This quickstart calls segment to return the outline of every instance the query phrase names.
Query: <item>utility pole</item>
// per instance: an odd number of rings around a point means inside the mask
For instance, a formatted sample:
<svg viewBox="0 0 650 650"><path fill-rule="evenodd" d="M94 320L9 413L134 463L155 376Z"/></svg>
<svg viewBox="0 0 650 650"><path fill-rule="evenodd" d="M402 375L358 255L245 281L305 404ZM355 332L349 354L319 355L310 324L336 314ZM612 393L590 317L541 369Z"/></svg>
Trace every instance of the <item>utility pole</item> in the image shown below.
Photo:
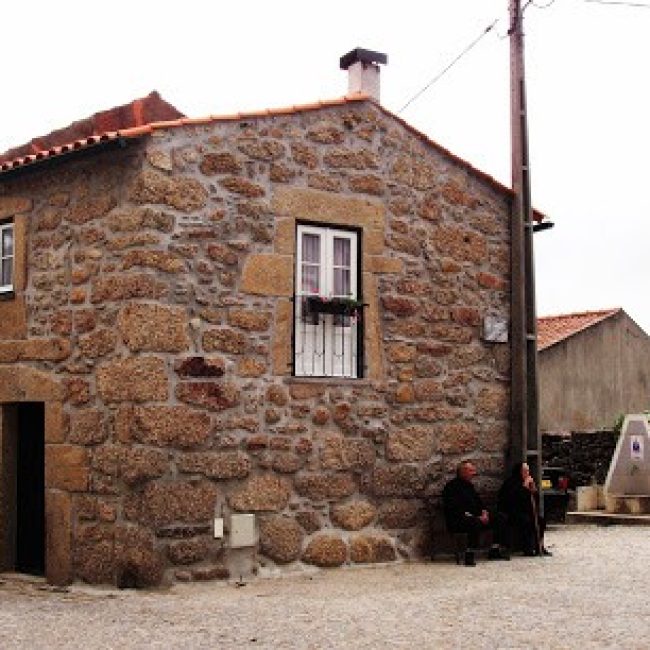
<svg viewBox="0 0 650 650"><path fill-rule="evenodd" d="M530 465L531 470L537 481L541 481L541 449L538 422L538 400L536 320L533 245L533 219L531 202L524 55L523 19L520 0L509 0L510 30L511 116L512 184L514 194L511 225L511 337L512 362L511 379L511 418L510 463L525 461Z"/></svg>

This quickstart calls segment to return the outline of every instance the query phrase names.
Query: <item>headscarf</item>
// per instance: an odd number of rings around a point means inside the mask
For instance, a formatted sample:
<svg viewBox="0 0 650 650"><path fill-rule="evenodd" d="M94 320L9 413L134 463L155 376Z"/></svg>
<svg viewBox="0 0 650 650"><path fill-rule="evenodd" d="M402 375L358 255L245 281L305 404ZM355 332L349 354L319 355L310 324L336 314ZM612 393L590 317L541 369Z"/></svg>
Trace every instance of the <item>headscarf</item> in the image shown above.
<svg viewBox="0 0 650 650"><path fill-rule="evenodd" d="M518 462L512 465L510 479L517 479L521 482L523 482L522 475L522 469L525 462Z"/></svg>
<svg viewBox="0 0 650 650"><path fill-rule="evenodd" d="M522 492L523 488L522 471L523 462L517 462L512 466L510 475L505 480L499 491L498 498L498 507L499 511L509 514L520 509L523 503L527 503L529 499L527 492Z"/></svg>

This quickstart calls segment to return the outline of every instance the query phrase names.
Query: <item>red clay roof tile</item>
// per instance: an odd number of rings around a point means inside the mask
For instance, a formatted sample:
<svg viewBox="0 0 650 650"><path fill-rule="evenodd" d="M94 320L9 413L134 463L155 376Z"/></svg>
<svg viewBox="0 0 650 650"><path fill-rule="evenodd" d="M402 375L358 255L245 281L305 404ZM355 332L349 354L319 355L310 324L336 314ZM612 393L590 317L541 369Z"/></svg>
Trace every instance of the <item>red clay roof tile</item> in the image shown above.
<svg viewBox="0 0 650 650"><path fill-rule="evenodd" d="M538 351L541 351L574 335L622 311L621 307L612 309L575 313L552 316L540 317L537 321L537 343Z"/></svg>
<svg viewBox="0 0 650 650"><path fill-rule="evenodd" d="M291 114L296 112L296 107L294 106L288 106L286 107L282 107L275 109L274 110L274 114L279 115L286 115Z"/></svg>
<svg viewBox="0 0 650 650"><path fill-rule="evenodd" d="M240 120L243 116L239 113L232 114L212 115L211 119L216 122L225 121L236 121Z"/></svg>
<svg viewBox="0 0 650 650"><path fill-rule="evenodd" d="M252 110L244 112L240 114L242 118L268 117L273 113L268 109L259 109L257 110Z"/></svg>

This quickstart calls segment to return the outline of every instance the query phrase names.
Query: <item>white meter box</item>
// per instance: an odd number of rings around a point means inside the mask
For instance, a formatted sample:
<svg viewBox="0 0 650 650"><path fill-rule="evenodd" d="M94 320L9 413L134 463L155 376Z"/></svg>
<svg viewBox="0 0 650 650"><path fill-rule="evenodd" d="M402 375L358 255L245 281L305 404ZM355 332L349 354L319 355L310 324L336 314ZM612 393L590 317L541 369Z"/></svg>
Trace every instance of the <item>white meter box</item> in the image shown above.
<svg viewBox="0 0 650 650"><path fill-rule="evenodd" d="M230 524L230 548L240 548L253 546L256 544L255 521L255 515L251 514L232 514Z"/></svg>

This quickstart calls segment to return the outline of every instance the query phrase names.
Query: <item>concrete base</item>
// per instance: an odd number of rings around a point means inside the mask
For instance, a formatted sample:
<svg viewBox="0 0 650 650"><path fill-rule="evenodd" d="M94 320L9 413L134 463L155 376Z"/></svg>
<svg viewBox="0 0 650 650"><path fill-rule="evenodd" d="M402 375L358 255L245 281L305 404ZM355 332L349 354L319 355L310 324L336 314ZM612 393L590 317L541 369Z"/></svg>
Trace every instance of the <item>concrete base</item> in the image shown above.
<svg viewBox="0 0 650 650"><path fill-rule="evenodd" d="M610 513L600 510L596 510L588 512L568 512L566 518L566 524L586 524L609 525L621 525L650 526L650 515L647 514L643 515L621 514Z"/></svg>
<svg viewBox="0 0 650 650"><path fill-rule="evenodd" d="M605 509L607 513L617 514L650 515L650 495L625 495L605 494Z"/></svg>
<svg viewBox="0 0 650 650"><path fill-rule="evenodd" d="M596 510L598 507L597 491L596 486L581 486L576 489L576 509L581 512Z"/></svg>
<svg viewBox="0 0 650 650"><path fill-rule="evenodd" d="M606 506L604 492L604 487L601 485L592 485L590 486L581 486L576 489L576 510L581 512L601 509L605 509Z"/></svg>

